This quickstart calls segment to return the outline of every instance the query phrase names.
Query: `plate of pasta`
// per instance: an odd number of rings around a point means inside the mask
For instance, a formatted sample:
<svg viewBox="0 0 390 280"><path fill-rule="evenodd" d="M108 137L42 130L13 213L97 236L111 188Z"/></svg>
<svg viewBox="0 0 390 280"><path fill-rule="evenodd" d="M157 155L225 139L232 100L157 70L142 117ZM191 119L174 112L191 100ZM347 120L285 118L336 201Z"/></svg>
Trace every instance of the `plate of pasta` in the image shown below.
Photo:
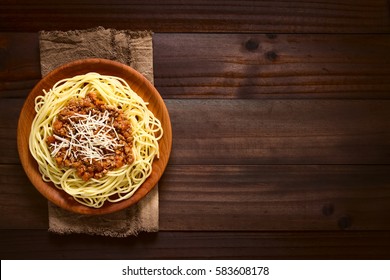
<svg viewBox="0 0 390 280"><path fill-rule="evenodd" d="M37 190L51 202L64 209L81 214L106 214L118 211L135 204L152 190L162 176L169 159L172 143L172 132L169 114L164 102L157 90L144 76L129 66L109 60L96 58L73 61L52 71L40 80L27 97L20 114L17 133L18 152L23 167L28 177Z"/></svg>

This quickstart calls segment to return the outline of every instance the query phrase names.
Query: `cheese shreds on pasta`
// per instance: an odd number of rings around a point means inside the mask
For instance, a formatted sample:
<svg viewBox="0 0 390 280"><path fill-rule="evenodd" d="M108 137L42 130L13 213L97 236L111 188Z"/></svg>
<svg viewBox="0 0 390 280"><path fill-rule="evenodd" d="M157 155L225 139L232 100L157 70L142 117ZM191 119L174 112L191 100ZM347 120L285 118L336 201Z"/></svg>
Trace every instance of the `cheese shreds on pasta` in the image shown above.
<svg viewBox="0 0 390 280"><path fill-rule="evenodd" d="M146 102L132 90L128 84L121 78L93 73L88 73L59 81L48 91L35 99L35 107L36 115L33 121L29 141L29 150L37 162L44 181L51 182L58 188L63 190L80 203L89 207L99 208L103 206L105 202L116 202L130 198L152 172L152 161L159 156L159 141L163 134L161 123L148 108ZM91 110L82 113L74 112L66 118L65 132L60 133L65 120L59 119L64 109L70 104L89 97L91 93L98 101L107 106L107 110ZM98 164L104 161L115 160L120 152L126 149L127 155L131 160L124 161L112 168L100 168L105 172L97 173L93 176L81 177L80 169L75 168L77 161L84 161L86 165ZM129 123L131 127L125 126L123 130L114 123L115 119L113 115L118 116L119 112L119 118Z"/></svg>

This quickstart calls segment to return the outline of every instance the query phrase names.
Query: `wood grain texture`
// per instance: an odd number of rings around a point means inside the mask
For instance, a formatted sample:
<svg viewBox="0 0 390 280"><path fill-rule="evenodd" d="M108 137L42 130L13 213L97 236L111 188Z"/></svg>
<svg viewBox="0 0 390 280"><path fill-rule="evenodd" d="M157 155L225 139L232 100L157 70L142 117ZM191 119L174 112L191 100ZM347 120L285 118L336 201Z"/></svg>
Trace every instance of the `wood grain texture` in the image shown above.
<svg viewBox="0 0 390 280"><path fill-rule="evenodd" d="M166 100L172 122L174 139L171 160L171 164L388 164L390 152L390 102L381 100L291 100L287 99L279 100L179 100Z"/></svg>
<svg viewBox="0 0 390 280"><path fill-rule="evenodd" d="M371 232L294 232L283 233L277 232L163 232L152 234L142 234L138 236L124 239L118 239L81 235L60 236L51 234L44 230L0 230L1 259L122 259L307 259L388 259L390 255L390 232L375 231Z"/></svg>
<svg viewBox="0 0 390 280"><path fill-rule="evenodd" d="M20 165L16 150L16 123L23 101L40 76L38 37L36 33L1 33L0 41L0 258L5 259L141 259L211 258L228 259L390 259L389 190L390 121L389 84L389 2L385 0L260 1L225 2L200 0L190 4L173 0L165 3L117 0L106 3L91 0L59 2L44 0L3 0L0 9L0 31L37 31L43 29L70 29L102 26L129 29L153 29L155 84L167 103L173 126L173 154L160 183L160 232L156 234L142 234L135 238L115 239L80 235L60 236L47 233L46 200L31 186Z"/></svg>
<svg viewBox="0 0 390 280"><path fill-rule="evenodd" d="M300 231L341 230L353 231L366 230L390 230L390 177L390 166L308 165L252 165L248 166L238 165L231 166L207 165L169 165L159 184L160 216L160 230L167 231L183 230L188 231L221 231L225 230L244 231L287 231L296 230ZM0 200L1 210L0 229L47 229L46 217L47 206L44 198L39 195L26 177L20 165L0 165L1 182L2 186Z"/></svg>
<svg viewBox="0 0 390 280"><path fill-rule="evenodd" d="M0 98L9 97L13 98L18 97L26 98L27 94L34 86L38 82L41 77L39 57L39 50L38 35L35 33L0 33Z"/></svg>
<svg viewBox="0 0 390 280"><path fill-rule="evenodd" d="M390 48L390 37L386 35L339 35L329 34L313 35L291 34L172 34L154 34L154 42L155 84L165 98L239 98L243 99L268 98L389 98L390 84L390 57L388 53Z"/></svg>
<svg viewBox="0 0 390 280"><path fill-rule="evenodd" d="M170 163L175 164L389 164L390 146L390 100L305 100L286 99L278 100L204 100L172 99L165 100L172 123L173 142ZM19 112L24 100L20 99L4 98L0 105L0 144L1 163L10 164L19 163L15 142L16 138L15 128Z"/></svg>
<svg viewBox="0 0 390 280"><path fill-rule="evenodd" d="M4 0L0 11L0 31L27 31L52 30L63 30L94 27L98 25L123 29L143 30L150 29L156 32L277 32L288 33L295 32L348 33L359 33L363 32L378 33L390 31L388 2L384 0L369 1L365 0L326 0L321 2L310 0L278 1L209 1L205 0L189 1L167 1L163 4L159 1L148 1L146 5L145 1L112 1L108 3L101 0L97 1L64 1L36 0L32 1L22 0Z"/></svg>
<svg viewBox="0 0 390 280"><path fill-rule="evenodd" d="M48 229L48 214L47 201L32 185L28 179L21 165L6 165L0 164L0 210L1 214L0 219L1 228L14 229Z"/></svg>
<svg viewBox="0 0 390 280"><path fill-rule="evenodd" d="M165 230L237 230L262 231L275 230L280 231L305 230L390 230L390 177L390 166L326 166L288 165L234 166L194 166L170 166L161 181L160 188L160 229Z"/></svg>
<svg viewBox="0 0 390 280"><path fill-rule="evenodd" d="M326 34L318 35L286 34L276 35L254 34L160 34L153 35L155 85L164 98L191 98L256 99L279 98L313 98L341 99L352 98L375 99L380 98L389 99L390 83L390 57L387 52L390 47L390 38L386 35L336 35ZM34 33L3 33L0 42L0 97L25 97L40 77L38 35Z"/></svg>

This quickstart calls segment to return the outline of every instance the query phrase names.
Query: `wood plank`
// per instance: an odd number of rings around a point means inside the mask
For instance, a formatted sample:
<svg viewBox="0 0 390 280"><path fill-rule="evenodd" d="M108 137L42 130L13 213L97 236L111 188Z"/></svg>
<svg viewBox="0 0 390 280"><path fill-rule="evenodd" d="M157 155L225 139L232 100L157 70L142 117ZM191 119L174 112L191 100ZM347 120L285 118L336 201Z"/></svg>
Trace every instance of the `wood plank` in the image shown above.
<svg viewBox="0 0 390 280"><path fill-rule="evenodd" d="M390 152L390 102L381 100L284 100L166 100L171 119L173 130L173 146L170 164L388 164Z"/></svg>
<svg viewBox="0 0 390 280"><path fill-rule="evenodd" d="M58 236L43 230L0 230L0 259L124 259L353 259L388 259L390 255L390 231L368 232L288 232L284 233L276 232L175 232L143 233L136 237L122 238L112 238L82 235Z"/></svg>
<svg viewBox="0 0 390 280"><path fill-rule="evenodd" d="M159 184L160 230L170 231L174 230L197 231L216 231L223 230L246 231L334 230L390 230L390 166L369 166L365 165L351 166L345 165L335 166L277 165L239 166L169 165ZM24 174L20 165L0 165L0 183L1 187L0 200L1 210L0 229L47 229L47 205L45 199L39 195Z"/></svg>
<svg viewBox="0 0 390 280"><path fill-rule="evenodd" d="M171 119L173 134L173 143L170 164L390 164L390 100L301 100L293 99L271 100L235 100L165 99ZM14 164L19 162L16 146L16 128L18 116L24 100L19 98L3 98L0 107L0 163Z"/></svg>
<svg viewBox="0 0 390 280"><path fill-rule="evenodd" d="M24 102L24 99L15 98L7 99L2 98L0 104L0 156L0 164L5 163L19 163L19 158L17 150L16 140L16 136L17 124L19 116L20 111Z"/></svg>
<svg viewBox="0 0 390 280"><path fill-rule="evenodd" d="M390 35L309 35L231 34L161 34L154 34L154 67L155 85L164 98L218 98L241 99L288 98L323 98L334 99L357 98L371 99L380 98L389 99L390 83L390 58L387 54L390 46ZM2 33L0 37L1 60L0 67L0 97L25 97L40 77L38 34L34 33Z"/></svg>
<svg viewBox="0 0 390 280"><path fill-rule="evenodd" d="M390 230L390 166L346 166L264 165L259 166L169 166L160 184L160 229L167 230L248 230L254 231L283 230Z"/></svg>
<svg viewBox="0 0 390 280"><path fill-rule="evenodd" d="M320 2L311 0L277 1L217 1L198 0L194 1L169 1L163 4L159 1L148 1L148 5L143 1L117 1L108 3L101 0L97 1L63 1L37 0L33 1L21 0L5 0L0 10L0 31L35 31L53 29L61 30L89 28L101 25L114 28L139 30L150 29L156 32L263 32L302 33L306 32L337 33L376 33L389 32L390 28L389 19L388 1L384 0L369 1L365 0L325 0Z"/></svg>
<svg viewBox="0 0 390 280"><path fill-rule="evenodd" d="M38 35L37 33L10 33L0 33L0 98L11 97L9 98L21 97L25 98L29 91L31 90L41 77Z"/></svg>
<svg viewBox="0 0 390 280"><path fill-rule="evenodd" d="M0 33L0 44L1 54L0 75L1 81L9 81L35 79L40 78L39 59L39 50L38 33L15 33L9 32L7 33Z"/></svg>
<svg viewBox="0 0 390 280"><path fill-rule="evenodd" d="M1 224L0 228L15 229L48 229L48 218L47 201L31 184L20 165L0 165L0 210L1 214L0 223Z"/></svg>
<svg viewBox="0 0 390 280"><path fill-rule="evenodd" d="M319 35L287 34L276 35L260 34L155 34L153 38L154 46L154 58L155 84L165 98L276 98L389 98L390 84L390 58L388 51L390 44L390 35L341 35L323 34Z"/></svg>

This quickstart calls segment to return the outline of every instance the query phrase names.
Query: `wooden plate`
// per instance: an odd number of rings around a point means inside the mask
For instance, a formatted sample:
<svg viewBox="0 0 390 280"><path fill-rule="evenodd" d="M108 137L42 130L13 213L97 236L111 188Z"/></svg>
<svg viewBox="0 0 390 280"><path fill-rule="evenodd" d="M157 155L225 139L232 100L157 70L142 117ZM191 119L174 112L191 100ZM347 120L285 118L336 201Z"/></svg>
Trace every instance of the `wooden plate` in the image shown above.
<svg viewBox="0 0 390 280"><path fill-rule="evenodd" d="M132 68L120 63L103 59L84 59L75 61L57 68L41 79L28 96L21 111L18 124L17 133L17 141L19 156L23 167L28 177L37 190L50 201L62 208L74 212L82 214L106 214L121 210L130 206L136 203L141 199L157 184L165 169L170 155L172 142L172 133L170 120L168 112L164 102L160 95L153 85L142 75ZM31 125L36 113L34 109L35 99L38 95L43 95L43 89L47 90L51 89L56 82L62 79L88 73L89 72L95 72L105 75L110 75L119 77L124 79L137 94L142 97L144 101L149 103L148 107L162 123L163 135L159 142L160 150L160 158L153 161L152 168L152 173L134 194L131 198L115 203L106 203L100 208L91 208L83 205L75 201L72 196L54 186L53 184L44 182L38 169L37 163L29 151L29 136L31 129Z"/></svg>

